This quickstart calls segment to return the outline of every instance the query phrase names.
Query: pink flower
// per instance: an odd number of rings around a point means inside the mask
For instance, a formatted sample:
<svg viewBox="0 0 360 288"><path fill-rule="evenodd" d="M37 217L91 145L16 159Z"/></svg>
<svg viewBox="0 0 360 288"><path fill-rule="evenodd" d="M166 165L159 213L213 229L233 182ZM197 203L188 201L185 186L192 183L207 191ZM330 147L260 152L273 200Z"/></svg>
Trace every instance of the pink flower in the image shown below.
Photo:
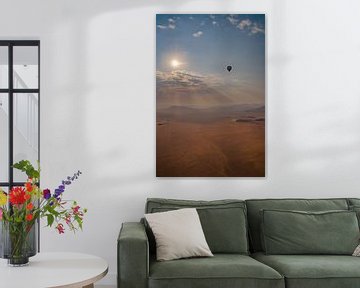
<svg viewBox="0 0 360 288"><path fill-rule="evenodd" d="M60 234L64 233L65 230L62 224L60 222L55 228L57 229L59 234Z"/></svg>
<svg viewBox="0 0 360 288"><path fill-rule="evenodd" d="M69 214L67 214L65 218L66 223L68 226L71 222L71 215Z"/></svg>
<svg viewBox="0 0 360 288"><path fill-rule="evenodd" d="M0 209L0 220L2 220L3 216L3 212L1 208Z"/></svg>
<svg viewBox="0 0 360 288"><path fill-rule="evenodd" d="M75 215L79 214L79 212L80 206L74 206L76 207L72 207L73 213Z"/></svg>

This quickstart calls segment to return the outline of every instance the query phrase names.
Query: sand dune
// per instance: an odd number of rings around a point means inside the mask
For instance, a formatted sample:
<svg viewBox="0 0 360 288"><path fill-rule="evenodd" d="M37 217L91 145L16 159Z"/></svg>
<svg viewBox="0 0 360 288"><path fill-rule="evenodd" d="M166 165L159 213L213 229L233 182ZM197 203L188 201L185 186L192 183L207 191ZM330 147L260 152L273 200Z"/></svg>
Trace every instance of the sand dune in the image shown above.
<svg viewBox="0 0 360 288"><path fill-rule="evenodd" d="M164 109L157 109L157 121L165 121L163 120L180 122L203 123L216 122L220 120L227 119L248 119L255 118L260 119L260 118L264 119L264 113L265 109L263 105L245 104L239 105L226 105L203 108L197 108L189 106L178 106L174 105Z"/></svg>
<svg viewBox="0 0 360 288"><path fill-rule="evenodd" d="M176 121L167 121L165 125L161 125L157 126L157 176L164 177L190 177L195 176L218 177L222 176L235 177L261 177L265 176L265 121L248 122L238 122L227 119L217 120L206 123L195 123Z"/></svg>

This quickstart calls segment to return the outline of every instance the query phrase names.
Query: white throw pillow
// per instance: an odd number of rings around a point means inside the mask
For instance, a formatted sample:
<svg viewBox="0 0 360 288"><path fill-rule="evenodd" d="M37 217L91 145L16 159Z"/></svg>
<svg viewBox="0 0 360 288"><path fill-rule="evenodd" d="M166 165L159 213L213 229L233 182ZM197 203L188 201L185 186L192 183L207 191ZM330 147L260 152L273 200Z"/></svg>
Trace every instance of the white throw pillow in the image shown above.
<svg viewBox="0 0 360 288"><path fill-rule="evenodd" d="M172 260L182 258L208 256L213 256L206 241L198 214L195 208L186 208L177 210L159 213L145 214L145 217L155 237L156 242L157 260L159 261Z"/></svg>
<svg viewBox="0 0 360 288"><path fill-rule="evenodd" d="M355 249L352 255L353 256L360 257L360 243Z"/></svg>

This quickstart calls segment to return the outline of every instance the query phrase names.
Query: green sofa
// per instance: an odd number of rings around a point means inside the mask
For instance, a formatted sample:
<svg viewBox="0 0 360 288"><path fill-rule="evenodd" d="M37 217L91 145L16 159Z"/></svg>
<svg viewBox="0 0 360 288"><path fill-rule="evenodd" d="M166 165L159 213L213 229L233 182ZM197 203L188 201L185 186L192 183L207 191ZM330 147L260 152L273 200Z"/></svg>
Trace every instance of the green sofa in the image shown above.
<svg viewBox="0 0 360 288"><path fill-rule="evenodd" d="M270 255L264 251L264 236L262 230L264 211L308 211L304 216L318 221L316 217L324 217L332 225L336 225L330 216L337 212L346 222L338 223L338 227L349 226L353 231L356 224L356 235L358 241L358 230L357 211L360 216L360 199L274 199L234 200L200 201L160 199L147 199L145 213L162 212L177 209L191 207L197 208L205 236L214 257L185 259L160 262L155 260L156 250L154 236L143 220L136 223L123 223L118 240L118 288L125 288L252 288L322 288L355 288L360 287L360 258L342 254L336 255L327 255L323 253L316 255L305 252L301 256L301 247L296 251L296 255ZM342 243L340 239L329 242L331 246L337 247ZM270 235L268 245L272 245L272 240L276 239L276 235ZM285 225L287 221L292 221L291 217L286 217L281 225ZM357 245L350 241L346 245ZM290 234L290 242L284 244L293 244ZM294 217L304 217L294 213ZM304 227L308 221L305 217ZM355 223L351 217L355 217ZM274 217L268 221L278 218Z"/></svg>

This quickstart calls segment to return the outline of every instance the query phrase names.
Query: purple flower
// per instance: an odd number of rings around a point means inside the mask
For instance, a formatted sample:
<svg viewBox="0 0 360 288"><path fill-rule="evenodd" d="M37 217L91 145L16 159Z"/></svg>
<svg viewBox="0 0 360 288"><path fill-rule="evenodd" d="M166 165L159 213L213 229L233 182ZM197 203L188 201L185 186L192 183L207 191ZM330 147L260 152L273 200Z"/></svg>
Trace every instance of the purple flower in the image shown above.
<svg viewBox="0 0 360 288"><path fill-rule="evenodd" d="M61 186L60 184L57 189L55 189L54 193L54 197L59 200L60 196L65 190L67 185L71 185L72 181L76 180L82 173L79 169L71 178L71 176L67 176L66 180L62 180L61 182Z"/></svg>
<svg viewBox="0 0 360 288"><path fill-rule="evenodd" d="M59 197L64 191L65 190L59 189L55 189L54 196L55 198L59 198Z"/></svg>
<svg viewBox="0 0 360 288"><path fill-rule="evenodd" d="M51 193L49 189L44 189L43 192L43 196L46 200L50 198L51 197Z"/></svg>

